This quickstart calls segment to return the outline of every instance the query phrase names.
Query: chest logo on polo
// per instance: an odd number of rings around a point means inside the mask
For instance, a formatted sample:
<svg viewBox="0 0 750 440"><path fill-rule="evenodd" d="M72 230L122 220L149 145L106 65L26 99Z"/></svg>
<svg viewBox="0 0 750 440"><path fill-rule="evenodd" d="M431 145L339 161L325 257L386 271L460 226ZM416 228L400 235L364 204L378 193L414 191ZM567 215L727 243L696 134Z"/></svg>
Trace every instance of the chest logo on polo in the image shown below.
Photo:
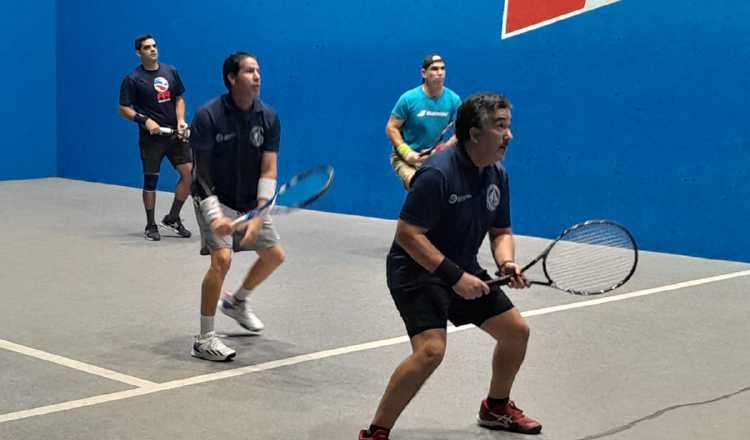
<svg viewBox="0 0 750 440"><path fill-rule="evenodd" d="M264 141L264 131L262 126L255 126L251 129L250 136L250 141L256 148L261 146Z"/></svg>
<svg viewBox="0 0 750 440"><path fill-rule="evenodd" d="M491 212L495 210L498 206L500 201L500 191L497 185L492 184L487 188L486 203L487 209Z"/></svg>
<svg viewBox="0 0 750 440"><path fill-rule="evenodd" d="M217 133L215 137L216 142L219 143L226 142L231 140L236 137L236 133L229 133L225 134L221 133Z"/></svg>
<svg viewBox="0 0 750 440"><path fill-rule="evenodd" d="M469 199L473 196L471 194L459 195L458 195L454 193L449 196L448 203L452 205L453 204L459 203Z"/></svg>
<svg viewBox="0 0 750 440"><path fill-rule="evenodd" d="M163 77L159 76L154 79L153 86L157 93L156 98L159 103L167 102L171 100L171 93L169 89L169 83L167 79Z"/></svg>

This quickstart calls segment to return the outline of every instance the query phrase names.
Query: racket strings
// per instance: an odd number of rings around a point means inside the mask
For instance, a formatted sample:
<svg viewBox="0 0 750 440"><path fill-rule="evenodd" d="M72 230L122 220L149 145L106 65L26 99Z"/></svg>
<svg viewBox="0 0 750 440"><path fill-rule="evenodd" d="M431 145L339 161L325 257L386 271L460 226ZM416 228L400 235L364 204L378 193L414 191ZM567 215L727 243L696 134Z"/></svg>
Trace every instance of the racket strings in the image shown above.
<svg viewBox="0 0 750 440"><path fill-rule="evenodd" d="M553 246L545 261L545 268L550 279L561 289L579 292L599 293L617 287L629 277L636 261L635 245L628 233L615 225L607 223L599 224L585 224L568 232Z"/></svg>
<svg viewBox="0 0 750 440"><path fill-rule="evenodd" d="M332 179L332 168L324 167L294 178L280 190L275 204L280 208L301 208L307 206L321 196L330 186Z"/></svg>

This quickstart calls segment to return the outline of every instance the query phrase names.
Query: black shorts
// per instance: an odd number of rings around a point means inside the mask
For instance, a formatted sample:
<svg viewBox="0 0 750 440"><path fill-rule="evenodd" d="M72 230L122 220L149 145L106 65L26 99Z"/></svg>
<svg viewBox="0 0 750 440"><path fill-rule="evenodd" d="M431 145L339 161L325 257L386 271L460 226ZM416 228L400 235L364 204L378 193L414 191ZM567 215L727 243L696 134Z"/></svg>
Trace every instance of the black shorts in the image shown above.
<svg viewBox="0 0 750 440"><path fill-rule="evenodd" d="M188 144L177 139L163 136L155 136L145 135L139 141L139 143L144 174L159 174L162 159L166 156L174 168L182 164L192 162L192 156L190 148Z"/></svg>
<svg viewBox="0 0 750 440"><path fill-rule="evenodd" d="M391 294L404 322L410 338L426 330L437 328L446 328L448 319L456 326L470 323L479 327L488 319L512 309L514 305L502 290L497 289L486 295L474 300L468 300L461 297L448 286L434 283L426 283L406 289L397 289L391 290ZM490 279L485 272L478 276L484 280Z"/></svg>

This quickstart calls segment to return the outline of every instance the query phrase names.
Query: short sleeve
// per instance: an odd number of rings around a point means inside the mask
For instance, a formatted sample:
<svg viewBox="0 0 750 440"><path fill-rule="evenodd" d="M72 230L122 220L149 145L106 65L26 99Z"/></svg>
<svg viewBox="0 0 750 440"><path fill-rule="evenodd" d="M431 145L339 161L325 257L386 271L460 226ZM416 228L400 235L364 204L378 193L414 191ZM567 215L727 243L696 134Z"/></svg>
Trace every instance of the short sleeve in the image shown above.
<svg viewBox="0 0 750 440"><path fill-rule="evenodd" d="M411 189L408 194L400 214L400 219L412 225L429 230L437 224L443 210L446 190L445 189L446 184L444 175L436 169L429 167L423 167L414 175L411 181Z"/></svg>
<svg viewBox="0 0 750 440"><path fill-rule="evenodd" d="M120 91L119 104L123 106L133 106L134 96L134 87L131 78L127 75L123 80L121 84Z"/></svg>
<svg viewBox="0 0 750 440"><path fill-rule="evenodd" d="M202 108L196 113L191 125L190 142L191 147L193 150L204 151L208 151L213 148L215 140L215 130L209 113L206 108Z"/></svg>
<svg viewBox="0 0 750 440"><path fill-rule="evenodd" d="M175 83L174 90L175 96L182 96L185 92L185 88L180 76L176 68L172 67L172 71L174 78Z"/></svg>
<svg viewBox="0 0 750 440"><path fill-rule="evenodd" d="M263 151L278 152L280 147L280 142L281 124L278 115L275 115L268 134L265 139L262 148Z"/></svg>
<svg viewBox="0 0 750 440"><path fill-rule="evenodd" d="M391 114L397 118L402 121L407 121L409 114L409 105L408 100L405 93L399 98L394 107Z"/></svg>
<svg viewBox="0 0 750 440"><path fill-rule="evenodd" d="M500 202L497 209L497 212L491 223L491 227L502 229L511 227L510 208L510 202L509 179L506 172L501 172L499 178Z"/></svg>

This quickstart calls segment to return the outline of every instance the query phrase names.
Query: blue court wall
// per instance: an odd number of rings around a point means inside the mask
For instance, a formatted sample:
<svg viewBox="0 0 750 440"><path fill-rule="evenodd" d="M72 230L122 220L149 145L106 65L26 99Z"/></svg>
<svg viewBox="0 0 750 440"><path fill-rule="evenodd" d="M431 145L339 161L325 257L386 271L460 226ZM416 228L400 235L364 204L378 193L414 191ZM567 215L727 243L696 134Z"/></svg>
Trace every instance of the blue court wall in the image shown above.
<svg viewBox="0 0 750 440"><path fill-rule="evenodd" d="M0 90L0 128L3 134L0 138L0 149L3 158L0 162L0 180L57 176L56 117L56 99L55 0L41 0L32 2L4 2L0 16L0 81L3 85Z"/></svg>
<svg viewBox="0 0 750 440"><path fill-rule="evenodd" d="M502 0L462 2L442 0L320 1L237 0L205 2L164 0L149 10L125 2L57 1L58 144L60 176L140 187L141 178L135 126L117 115L118 88L122 77L139 63L131 44L137 34L147 32L156 35L163 61L177 66L185 83L189 117L203 102L224 91L220 66L227 53L240 49L257 53L263 73L262 97L280 112L283 127L280 166L282 178L316 163L333 163L337 172L333 189L316 207L328 211L396 219L404 193L388 165L389 146L383 127L400 92L419 84L419 60L428 51L440 51L448 62L448 85L464 97L478 90L504 91L514 101L514 136L506 164L511 176L513 221L515 233L551 237L568 224L588 218L610 218L630 226L644 249L750 262L749 218L750 125L746 120L750 91L750 3L742 1L627 0L501 41ZM159 188L170 191L177 177L165 160ZM165 210L169 202L161 199L159 210Z"/></svg>

